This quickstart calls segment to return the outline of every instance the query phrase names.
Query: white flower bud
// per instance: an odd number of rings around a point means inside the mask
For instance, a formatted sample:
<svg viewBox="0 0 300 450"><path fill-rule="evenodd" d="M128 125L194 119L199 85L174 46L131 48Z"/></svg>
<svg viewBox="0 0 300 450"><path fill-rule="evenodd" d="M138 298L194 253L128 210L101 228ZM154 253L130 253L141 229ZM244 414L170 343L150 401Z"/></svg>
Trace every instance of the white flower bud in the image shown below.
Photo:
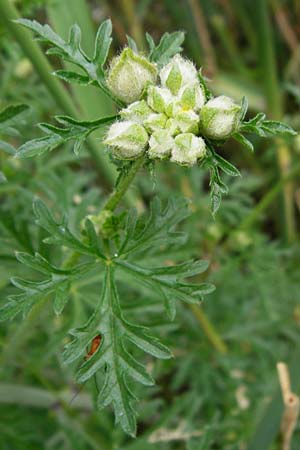
<svg viewBox="0 0 300 450"><path fill-rule="evenodd" d="M178 93L179 103L183 109L192 109L198 112L204 106L205 102L205 94L202 88L199 83L193 85L183 86Z"/></svg>
<svg viewBox="0 0 300 450"><path fill-rule="evenodd" d="M177 125L181 133L192 133L196 134L198 131L199 116L195 112L191 110L185 111L186 110L182 110L178 112L177 112L175 116L174 117L174 121Z"/></svg>
<svg viewBox="0 0 300 450"><path fill-rule="evenodd" d="M196 137L193 133L184 133L174 137L175 145L172 151L171 161L186 166L191 166L197 163L197 160L204 157L206 153L206 148L204 140L200 137Z"/></svg>
<svg viewBox="0 0 300 450"><path fill-rule="evenodd" d="M120 111L120 115L123 119L143 124L144 120L152 113L152 111L147 104L145 100L141 100L133 103L126 108Z"/></svg>
<svg viewBox="0 0 300 450"><path fill-rule="evenodd" d="M208 101L201 110L200 117L200 127L203 134L208 137L214 139L224 139L230 136L237 128L239 121L239 114L241 107L235 103L231 98L224 96L219 96Z"/></svg>
<svg viewBox="0 0 300 450"><path fill-rule="evenodd" d="M171 150L174 146L174 139L167 130L160 130L154 132L151 136L149 142L149 147L148 154L150 158L157 158L161 159L165 158L169 156L171 152Z"/></svg>
<svg viewBox="0 0 300 450"><path fill-rule="evenodd" d="M134 159L138 157L144 150L147 144L148 140L148 135L146 131L142 125L135 123L131 121L125 121L112 124L108 131L107 137L104 141L104 143L112 147L114 156L119 159Z"/></svg>
<svg viewBox="0 0 300 450"><path fill-rule="evenodd" d="M186 59L179 55L175 55L168 64L161 69L160 73L160 77L162 85L167 88L175 95L177 94L182 86L193 84L197 83L199 81L196 69L192 62Z"/></svg>
<svg viewBox="0 0 300 450"><path fill-rule="evenodd" d="M120 55L113 60L108 76L107 81L109 87L113 94L127 104L132 103L139 99L143 91L149 83L155 83L157 76L157 70L155 65L151 63L144 57L133 52L132 48L125 48Z"/></svg>
<svg viewBox="0 0 300 450"><path fill-rule="evenodd" d="M165 128L167 120L168 119L166 115L161 113L152 113L145 119L143 124L147 131L152 132Z"/></svg>
<svg viewBox="0 0 300 450"><path fill-rule="evenodd" d="M180 133L180 130L177 123L175 119L171 118L169 118L166 123L165 129L167 129L168 130L170 135L174 136Z"/></svg>
<svg viewBox="0 0 300 450"><path fill-rule="evenodd" d="M147 102L150 107L155 111L159 113L167 113L169 108L171 104L172 106L173 97L169 90L164 88L162 88L155 86L149 86L148 91Z"/></svg>

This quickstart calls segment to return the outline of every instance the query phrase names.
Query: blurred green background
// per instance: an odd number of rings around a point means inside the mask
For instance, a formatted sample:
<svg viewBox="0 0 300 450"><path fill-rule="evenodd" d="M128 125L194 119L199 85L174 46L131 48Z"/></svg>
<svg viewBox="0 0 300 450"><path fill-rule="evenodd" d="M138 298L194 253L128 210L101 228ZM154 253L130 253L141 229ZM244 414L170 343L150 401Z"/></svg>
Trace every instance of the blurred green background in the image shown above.
<svg viewBox="0 0 300 450"><path fill-rule="evenodd" d="M139 287L134 291L124 284L122 301L129 315L135 316L137 321L151 326L172 349L177 358L171 361L148 361L158 385L140 392L138 439L127 438L114 423L110 410L95 413L93 404L97 387L91 382L71 401L78 388L73 381L73 369L62 365L61 354L69 328L81 324L99 290L98 282L92 279L89 286L90 298L86 297L86 286L79 287L63 316L55 317L46 300L23 321L1 324L0 341L0 450L83 450L87 449L104 450L202 450L206 449L253 450L281 449L279 428L282 406L276 372L276 361L283 360L289 363L295 393L300 394L300 307L299 303L300 261L299 243L300 173L300 135L287 140L263 141L251 137L256 150L252 155L231 140L224 146L223 155L242 170L243 177L230 182L230 194L225 198L215 219L210 214L207 175L197 167L186 169L163 163L156 165L154 172L137 178L129 200L139 206L157 195L166 200L172 195L183 195L191 199L192 217L184 224L191 237L183 249L175 249L172 258L208 258L211 262L208 278L217 288L200 310L192 311L180 304L175 322L170 324L164 314L159 299L141 296ZM300 130L300 0L52 0L0 0L0 110L9 104L22 103L30 104L30 110L17 124L20 133L9 140L15 146L40 135L35 123L50 120L54 114L67 113L83 118L94 119L114 111L111 102L94 87L66 86L54 80L50 73L61 64L55 56L48 57L49 67L33 43L31 33L22 34L10 20L16 16L29 17L50 25L66 39L71 24L76 23L82 28L84 50L91 52L97 27L102 20L111 16L114 29L113 53L117 53L126 43L126 35L133 36L142 51L146 47L144 33L149 32L156 42L165 31L183 30L187 33L183 52L203 70L214 93L228 95L240 101L244 94L249 100L249 117L262 110L271 118L284 121ZM112 187L117 173L97 134L89 142L80 157L75 156L68 145L45 157L20 162L0 150L0 168L8 180L0 185L0 285L1 303L14 289L9 280L12 275L33 275L15 260L14 251L38 251L59 261L62 256L43 244L44 233L34 225L31 200L37 195L43 197L56 212L69 212L74 228L87 213L96 209ZM290 449L299 449L300 434L298 425Z"/></svg>

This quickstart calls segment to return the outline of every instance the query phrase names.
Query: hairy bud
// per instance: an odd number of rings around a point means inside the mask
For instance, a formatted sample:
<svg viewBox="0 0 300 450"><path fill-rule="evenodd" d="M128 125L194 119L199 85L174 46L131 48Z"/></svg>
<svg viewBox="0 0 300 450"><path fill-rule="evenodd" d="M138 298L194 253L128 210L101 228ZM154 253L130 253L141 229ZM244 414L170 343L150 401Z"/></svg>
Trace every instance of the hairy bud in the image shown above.
<svg viewBox="0 0 300 450"><path fill-rule="evenodd" d="M168 115L168 111L171 105L172 105L173 97L169 90L167 89L154 86L149 86L148 91L148 95L147 100L148 104L155 112L162 113L167 113Z"/></svg>
<svg viewBox="0 0 300 450"><path fill-rule="evenodd" d="M143 91L148 85L156 82L157 74L157 70L155 65L151 63L144 57L133 52L133 50L129 48L125 48L120 55L113 60L108 76L107 81L109 87L113 94L127 104L129 104L139 100Z"/></svg>
<svg viewBox="0 0 300 450"><path fill-rule="evenodd" d="M174 139L167 130L160 130L154 132L151 136L149 142L149 147L148 154L150 158L157 158L162 159L170 156L171 150L174 146Z"/></svg>
<svg viewBox="0 0 300 450"><path fill-rule="evenodd" d="M162 86L169 89L173 95L177 95L180 89L184 86L189 85L193 85L198 82L197 70L196 69L192 62L186 59L179 55L175 55L168 64L161 69L160 74L160 78Z"/></svg>
<svg viewBox="0 0 300 450"><path fill-rule="evenodd" d="M112 147L114 156L119 159L134 159L138 157L144 150L147 144L148 140L148 135L145 129L141 124L135 123L131 121L125 121L112 124L108 131L107 137L104 141L104 143Z"/></svg>
<svg viewBox="0 0 300 450"><path fill-rule="evenodd" d="M237 128L239 121L239 115L241 107L235 103L231 98L224 96L219 96L208 101L202 108L200 116L200 127L203 134L208 137L214 139L224 139L230 136Z"/></svg>
<svg viewBox="0 0 300 450"><path fill-rule="evenodd" d="M196 137L193 133L183 133L175 137L174 141L175 145L172 151L171 161L186 166L191 166L197 163L199 159L204 157L206 153L206 148L204 140L200 137Z"/></svg>
<svg viewBox="0 0 300 450"><path fill-rule="evenodd" d="M121 110L120 113L121 118L127 120L143 124L143 123L148 116L152 113L152 111L147 104L145 100L141 100L133 103L126 108Z"/></svg>

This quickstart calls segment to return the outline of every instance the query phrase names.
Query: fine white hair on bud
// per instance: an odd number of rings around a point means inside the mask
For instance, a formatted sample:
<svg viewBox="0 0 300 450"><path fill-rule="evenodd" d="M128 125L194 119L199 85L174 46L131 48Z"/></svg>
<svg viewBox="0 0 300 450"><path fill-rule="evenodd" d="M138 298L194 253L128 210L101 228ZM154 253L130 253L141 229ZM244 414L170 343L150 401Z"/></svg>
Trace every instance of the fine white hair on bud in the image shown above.
<svg viewBox="0 0 300 450"><path fill-rule="evenodd" d="M197 134L198 130L199 116L194 111L190 110L184 111L186 110L182 110L178 112L177 112L175 116L174 115L174 120L178 127L181 133L192 133Z"/></svg>
<svg viewBox="0 0 300 450"><path fill-rule="evenodd" d="M178 93L179 103L184 109L191 109L198 112L204 106L206 98L202 88L199 83L182 87Z"/></svg>
<svg viewBox="0 0 300 450"><path fill-rule="evenodd" d="M219 96L208 101L201 110L200 117L200 128L202 133L206 136L213 139L223 139L228 138L231 134L235 132L239 124L239 118L241 106L236 104L232 99L226 96Z"/></svg>
<svg viewBox="0 0 300 450"><path fill-rule="evenodd" d="M166 115L162 113L150 113L146 119L145 119L143 124L147 131L152 132L162 129L164 129L166 125L166 123L168 119Z"/></svg>
<svg viewBox="0 0 300 450"><path fill-rule="evenodd" d="M172 107L172 101L173 103L174 99L171 93L168 89L155 86L149 86L148 89L147 94L148 94L147 98L147 102L150 107L156 112L161 113L165 113L168 115L170 114L169 109L171 105Z"/></svg>
<svg viewBox="0 0 300 450"><path fill-rule="evenodd" d="M142 56L133 52L132 48L125 48L120 55L113 60L107 78L107 84L114 95L127 104L132 103L140 99L142 93L148 84L153 84L156 82L157 74L157 69L155 65Z"/></svg>
<svg viewBox="0 0 300 450"><path fill-rule="evenodd" d="M182 133L175 137L174 141L175 145L171 153L171 161L179 164L185 166L191 166L196 164L198 160L203 158L206 153L206 148L205 141L200 137L198 137L191 133Z"/></svg>
<svg viewBox="0 0 300 450"><path fill-rule="evenodd" d="M144 152L146 146L148 142L148 135L144 127L140 124L130 121L123 121L121 122L117 122L111 125L109 129L104 143L111 147L113 152L114 156L119 159L134 159Z"/></svg>
<svg viewBox="0 0 300 450"><path fill-rule="evenodd" d="M174 140L170 133L166 130L158 130L153 133L150 138L149 143L148 156L151 158L156 158L163 159L170 156L171 150L174 146Z"/></svg>
<svg viewBox="0 0 300 450"><path fill-rule="evenodd" d="M141 100L133 103L126 108L121 110L120 113L121 118L127 120L143 124L143 123L151 113L153 113L149 106L148 105L145 100Z"/></svg>
<svg viewBox="0 0 300 450"><path fill-rule="evenodd" d="M199 81L196 69L192 62L186 59L179 55L175 55L167 65L162 68L159 74L162 86L167 88L175 95L177 94L182 86L193 85Z"/></svg>

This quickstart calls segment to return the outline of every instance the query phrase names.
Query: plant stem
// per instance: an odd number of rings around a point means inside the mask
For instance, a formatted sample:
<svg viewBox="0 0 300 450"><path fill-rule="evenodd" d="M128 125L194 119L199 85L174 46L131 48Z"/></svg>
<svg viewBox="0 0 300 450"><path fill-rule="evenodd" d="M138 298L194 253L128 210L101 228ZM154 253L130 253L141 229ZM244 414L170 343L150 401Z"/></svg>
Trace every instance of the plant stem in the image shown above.
<svg viewBox="0 0 300 450"><path fill-rule="evenodd" d="M281 120L283 113L283 101L277 75L277 71L272 33L268 11L267 0L255 0L258 35L258 47L261 69L261 75L264 85L266 99L268 112L271 117L276 120ZM285 234L288 241L291 242L295 239L296 234L293 198L293 185L290 183L285 185L283 192L283 196L285 223ZM291 157L289 149L284 142L278 140L277 153L277 157L280 174L280 176L285 176L289 171L291 164Z"/></svg>
<svg viewBox="0 0 300 450"><path fill-rule="evenodd" d="M194 304L190 304L189 306L193 314L199 322L204 332L213 346L218 352L225 355L228 351L227 345L224 342L214 327L205 314L201 307Z"/></svg>
<svg viewBox="0 0 300 450"><path fill-rule="evenodd" d="M261 215L266 208L268 208L274 199L285 185L291 181L296 175L300 173L300 164L298 164L283 178L280 179L265 195L251 212L240 224L239 228L249 228L257 219L261 217Z"/></svg>
<svg viewBox="0 0 300 450"><path fill-rule="evenodd" d="M51 74L54 71L38 45L33 39L30 32L12 21L19 18L17 10L9 0L0 0L0 19L11 35L18 43L31 62L39 76L46 86L60 108L67 114L80 118L77 110L71 98L58 80ZM88 137L88 150L95 163L97 170L111 185L115 176L115 171L113 167L105 157L99 153L98 144L93 138Z"/></svg>
<svg viewBox="0 0 300 450"><path fill-rule="evenodd" d="M128 189L136 174L143 164L144 162L144 156L143 156L134 161L129 169L126 174L124 174L107 201L104 205L101 212L106 211L113 212L116 208L123 197L126 193Z"/></svg>

